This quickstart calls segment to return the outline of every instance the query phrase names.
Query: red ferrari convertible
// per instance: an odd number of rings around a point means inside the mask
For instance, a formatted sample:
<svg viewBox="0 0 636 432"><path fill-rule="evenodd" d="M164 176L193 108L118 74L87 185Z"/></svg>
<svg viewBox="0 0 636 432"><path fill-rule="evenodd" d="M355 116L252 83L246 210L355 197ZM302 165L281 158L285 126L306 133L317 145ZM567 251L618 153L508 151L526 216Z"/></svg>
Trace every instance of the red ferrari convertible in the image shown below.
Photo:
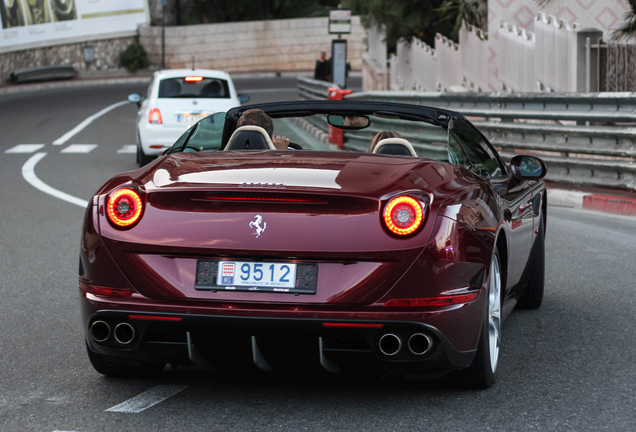
<svg viewBox="0 0 636 432"><path fill-rule="evenodd" d="M238 107L206 118L188 130L164 155L144 168L112 177L89 202L83 226L79 270L80 305L89 359L99 373L115 376L155 375L167 365L255 367L267 370L322 368L333 373L370 368L411 377L431 377L457 370L474 386L489 387L495 380L501 341L501 323L514 307L539 308L543 299L546 215L545 164L534 156L514 155L507 165L480 132L459 113L442 109L394 103L339 101L299 101ZM344 145L327 144L316 131L329 129L332 135L344 134ZM247 109L256 109L270 124L247 122ZM291 141L282 147L277 135L283 135Z"/></svg>

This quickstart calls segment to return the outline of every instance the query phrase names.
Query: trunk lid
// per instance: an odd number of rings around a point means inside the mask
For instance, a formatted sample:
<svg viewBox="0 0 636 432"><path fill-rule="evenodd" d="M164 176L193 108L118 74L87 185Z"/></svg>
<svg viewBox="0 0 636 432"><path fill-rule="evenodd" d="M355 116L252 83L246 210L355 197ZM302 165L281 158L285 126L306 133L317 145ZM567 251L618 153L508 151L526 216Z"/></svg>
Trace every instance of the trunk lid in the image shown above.
<svg viewBox="0 0 636 432"><path fill-rule="evenodd" d="M126 231L115 229L103 215L100 219L101 233L115 259L137 289L147 296L215 300L284 302L297 303L371 303L386 292L412 263L428 240L433 225L424 222L424 227L413 237L397 238L386 231L381 220L382 205L389 198L403 191L419 192L424 202L431 197L421 188L429 186L422 174L435 169L434 162L410 158L389 158L363 154L292 151L240 152L209 152L176 154L163 158L131 180L146 191L146 202L143 216L137 225ZM295 296L291 294L197 290L194 286L198 260L216 261L223 260L303 263L318 264L318 287L316 294ZM424 218L435 218L428 210ZM101 195L101 206L105 203L106 195Z"/></svg>

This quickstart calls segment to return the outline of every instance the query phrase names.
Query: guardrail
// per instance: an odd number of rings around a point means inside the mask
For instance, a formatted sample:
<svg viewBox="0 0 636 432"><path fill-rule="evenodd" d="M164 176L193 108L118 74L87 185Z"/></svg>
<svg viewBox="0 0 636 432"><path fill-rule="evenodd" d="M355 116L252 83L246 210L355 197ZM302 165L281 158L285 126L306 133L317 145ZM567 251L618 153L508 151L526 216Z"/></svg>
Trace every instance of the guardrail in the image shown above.
<svg viewBox="0 0 636 432"><path fill-rule="evenodd" d="M337 84L329 82L300 77L297 80L297 86L299 98L305 100L322 100L327 99L329 88L340 88Z"/></svg>
<svg viewBox="0 0 636 432"><path fill-rule="evenodd" d="M444 93L422 92L384 92L372 91L346 95L346 100L365 100L406 103L438 107L457 111L468 117L500 152L506 161L517 153L533 153L544 159L549 167L548 180L569 184L636 190L636 93ZM368 137L348 132L346 146L354 150L365 151L369 142ZM370 127L379 130L391 128L381 118ZM326 131L326 123L314 125ZM412 139L417 150L417 141L415 133ZM321 97L326 100L326 89Z"/></svg>
<svg viewBox="0 0 636 432"><path fill-rule="evenodd" d="M636 93L518 93L501 94L495 93L455 93L368 92L349 95L346 100L367 100L409 103L451 109L473 118L473 122L507 160L517 153L533 153L543 158L549 166L548 180L579 185L618 188L636 190Z"/></svg>

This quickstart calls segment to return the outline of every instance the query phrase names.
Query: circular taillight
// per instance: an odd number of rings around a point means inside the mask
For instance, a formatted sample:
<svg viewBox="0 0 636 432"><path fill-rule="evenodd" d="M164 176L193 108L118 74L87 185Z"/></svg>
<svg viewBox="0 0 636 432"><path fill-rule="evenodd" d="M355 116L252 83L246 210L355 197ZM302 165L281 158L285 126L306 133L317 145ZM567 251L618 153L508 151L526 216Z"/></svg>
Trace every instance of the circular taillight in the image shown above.
<svg viewBox="0 0 636 432"><path fill-rule="evenodd" d="M390 200L384 210L384 221L387 228L393 233L399 235L408 235L413 233L421 226L423 219L423 208L419 201L409 196L400 196Z"/></svg>
<svg viewBox="0 0 636 432"><path fill-rule="evenodd" d="M128 227L138 221L142 212L142 202L140 196L134 191L130 189L120 189L115 192L108 198L107 205L107 213L111 222L120 227Z"/></svg>

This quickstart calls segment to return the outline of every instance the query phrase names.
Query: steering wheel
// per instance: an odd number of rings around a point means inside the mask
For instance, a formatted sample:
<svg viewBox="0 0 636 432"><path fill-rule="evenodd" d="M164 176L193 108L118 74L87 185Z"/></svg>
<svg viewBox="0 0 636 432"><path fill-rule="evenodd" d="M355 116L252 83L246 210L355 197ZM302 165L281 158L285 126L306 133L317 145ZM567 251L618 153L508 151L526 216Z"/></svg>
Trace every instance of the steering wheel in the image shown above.
<svg viewBox="0 0 636 432"><path fill-rule="evenodd" d="M303 147L296 143L290 142L288 145L288 147L292 147L290 148L297 150L302 150L303 148Z"/></svg>
<svg viewBox="0 0 636 432"><path fill-rule="evenodd" d="M184 152L191 151L199 152L201 150L198 148L190 146L185 146L182 151Z"/></svg>

